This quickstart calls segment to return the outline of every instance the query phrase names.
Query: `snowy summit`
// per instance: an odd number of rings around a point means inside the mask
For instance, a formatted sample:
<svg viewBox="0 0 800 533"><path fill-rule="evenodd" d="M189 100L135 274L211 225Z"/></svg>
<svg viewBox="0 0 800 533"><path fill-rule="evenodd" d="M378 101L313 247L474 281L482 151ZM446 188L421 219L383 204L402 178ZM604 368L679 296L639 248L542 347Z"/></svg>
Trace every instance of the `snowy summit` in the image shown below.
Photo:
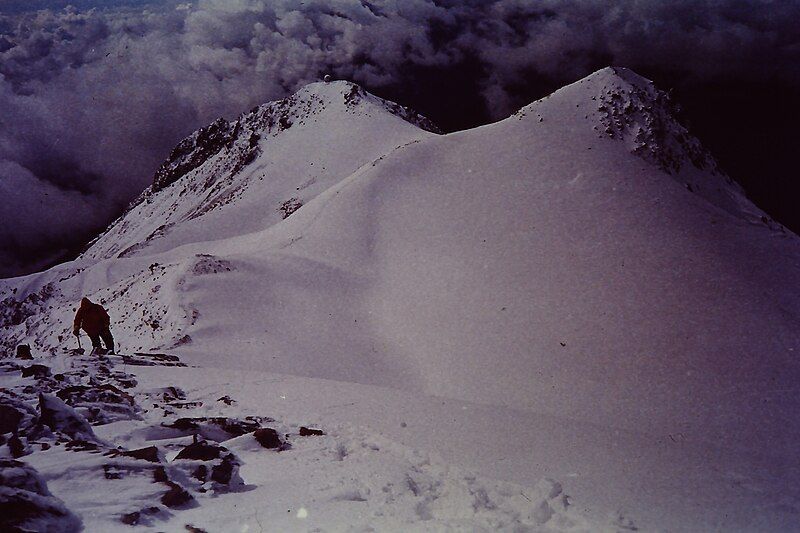
<svg viewBox="0 0 800 533"><path fill-rule="evenodd" d="M26 277L0 280L3 439L0 496L11 492L47 507L56 531L128 531L132 524L160 531L332 530L467 531L792 530L800 512L800 473L796 470L800 399L800 241L752 203L680 121L668 95L629 69L605 68L493 124L445 135L423 116L344 81L310 84L289 98L257 107L233 121L220 119L180 141L138 199L75 260ZM118 354L102 358L73 352L72 321L82 296L101 303L110 314ZM33 361L12 358L22 344L30 345Z"/></svg>

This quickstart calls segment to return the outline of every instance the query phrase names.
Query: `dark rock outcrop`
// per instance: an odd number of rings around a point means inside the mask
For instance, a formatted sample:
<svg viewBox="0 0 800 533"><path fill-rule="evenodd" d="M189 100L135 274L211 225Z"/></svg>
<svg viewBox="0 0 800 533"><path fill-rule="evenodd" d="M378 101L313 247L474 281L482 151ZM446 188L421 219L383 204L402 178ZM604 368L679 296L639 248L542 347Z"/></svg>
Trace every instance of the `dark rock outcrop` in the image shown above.
<svg viewBox="0 0 800 533"><path fill-rule="evenodd" d="M185 507L189 504L194 501L194 497L191 494L176 483L169 480L165 482L169 487L169 489L161 498L161 503L170 508L180 508Z"/></svg>
<svg viewBox="0 0 800 533"><path fill-rule="evenodd" d="M28 360L32 360L33 358L31 351L30 346L26 344L21 344L16 347L16 358L21 359Z"/></svg>
<svg viewBox="0 0 800 533"><path fill-rule="evenodd" d="M221 453L228 450L220 446L203 441L199 441L188 445L179 452L175 459L186 459L207 461L219 458Z"/></svg>
<svg viewBox="0 0 800 533"><path fill-rule="evenodd" d="M263 419L256 417L248 417L242 419L223 417L183 417L175 420L174 422L161 424L165 427L178 430L187 435L195 434L199 435L208 440L220 442L246 434L255 431L260 428Z"/></svg>
<svg viewBox="0 0 800 533"><path fill-rule="evenodd" d="M49 367L39 364L34 364L27 367L22 368L22 377L33 377L37 379L45 378L50 376L51 374Z"/></svg>
<svg viewBox="0 0 800 533"><path fill-rule="evenodd" d="M282 450L286 445L281 439L277 431L271 428L260 428L252 434L262 447L270 449L275 449Z"/></svg>
<svg viewBox="0 0 800 533"><path fill-rule="evenodd" d="M0 403L0 435L11 432L16 432L24 416L23 412L11 405Z"/></svg>
<svg viewBox="0 0 800 533"><path fill-rule="evenodd" d="M220 117L210 125L199 130L183 140L174 148L169 157L156 172L153 181L152 190L156 192L165 188L184 175L198 167L219 152L237 136L238 132L233 124Z"/></svg>

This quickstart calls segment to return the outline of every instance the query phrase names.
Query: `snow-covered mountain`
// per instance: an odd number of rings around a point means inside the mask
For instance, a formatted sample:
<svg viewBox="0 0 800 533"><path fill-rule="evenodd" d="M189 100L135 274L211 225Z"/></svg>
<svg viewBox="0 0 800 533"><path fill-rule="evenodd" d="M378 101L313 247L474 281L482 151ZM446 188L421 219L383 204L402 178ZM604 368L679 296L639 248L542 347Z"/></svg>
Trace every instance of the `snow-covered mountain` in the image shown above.
<svg viewBox="0 0 800 533"><path fill-rule="evenodd" d="M312 415L315 423L367 427L369 433L415 450L440 454L442 462L493 480L533 487L542 476L557 478L580 505L581 515L552 521L493 515L495 527L632 528L633 524L605 513L621 509L646 530L790 530L800 509L798 458L800 391L800 241L752 204L677 119L667 96L630 70L609 67L533 103L505 120L471 130L441 136L425 118L344 82L311 84L286 100L257 107L232 122L220 120L182 140L156 174L153 185L76 260L36 275L0 281L2 343L7 351L26 341L40 354L57 353L73 341L68 332L75 306L83 295L104 303L114 320L113 330L123 352L170 351L197 368L161 369L136 375L151 386L177 384L212 396L233 387L244 407L295 420ZM427 508L404 526L421 529L461 525L463 518ZM386 513L361 487L355 500ZM398 526L373 517L357 523Z"/></svg>
<svg viewBox="0 0 800 533"><path fill-rule="evenodd" d="M129 256L144 248L149 253L171 249L184 243L225 238L263 229L279 221L296 207L313 198L365 164L398 147L438 130L429 120L411 110L368 94L360 86L346 82L320 83L309 85L286 99L256 107L233 121L218 120L181 141L156 173L152 185L129 208L126 213L91 244L84 257L95 259Z"/></svg>

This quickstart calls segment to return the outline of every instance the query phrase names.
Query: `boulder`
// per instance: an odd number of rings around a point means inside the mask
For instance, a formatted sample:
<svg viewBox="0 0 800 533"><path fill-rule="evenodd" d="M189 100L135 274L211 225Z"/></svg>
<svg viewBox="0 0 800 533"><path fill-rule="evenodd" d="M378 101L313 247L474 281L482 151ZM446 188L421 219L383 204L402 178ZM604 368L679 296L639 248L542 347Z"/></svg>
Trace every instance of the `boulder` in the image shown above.
<svg viewBox="0 0 800 533"><path fill-rule="evenodd" d="M239 469L240 463L238 459L234 454L230 453L222 458L222 461L218 464L212 467L211 474L211 480L217 483L228 486L239 485L243 483L239 475Z"/></svg>
<svg viewBox="0 0 800 533"><path fill-rule="evenodd" d="M15 407L4 403L0 403L0 435L11 432L15 432L18 430L20 423L24 417L24 413Z"/></svg>
<svg viewBox="0 0 800 533"><path fill-rule="evenodd" d="M32 360L33 358L31 351L30 346L26 344L21 344L16 347L16 358L21 359L28 360Z"/></svg>
<svg viewBox="0 0 800 533"><path fill-rule="evenodd" d="M326 434L321 430L315 429L311 429L304 426L301 426L299 430L299 436L322 436Z"/></svg>
<svg viewBox="0 0 800 533"><path fill-rule="evenodd" d="M36 379L40 379L45 378L50 376L51 374L50 368L44 365L38 364L34 364L27 367L22 367L22 377L33 377Z"/></svg>
<svg viewBox="0 0 800 533"><path fill-rule="evenodd" d="M0 459L0 486L5 487L19 489L45 496L50 496L46 483L34 468L23 462L12 459Z"/></svg>
<svg viewBox="0 0 800 533"><path fill-rule="evenodd" d="M277 431L271 428L260 428L253 433L253 435L258 442L265 448L272 449L281 449L286 445L281 439Z"/></svg>
<svg viewBox="0 0 800 533"><path fill-rule="evenodd" d="M44 480L36 470L22 462L6 459L0 459L0 531L39 531L51 533L76 533L82 529L81 521L63 505L61 501L51 495Z"/></svg>
<svg viewBox="0 0 800 533"><path fill-rule="evenodd" d="M61 399L56 396L48 394L40 393L39 398L40 422L47 426L55 432L59 432L69 436L77 440L98 441L91 427L84 417L79 414L74 408L65 404Z"/></svg>
<svg viewBox="0 0 800 533"><path fill-rule="evenodd" d="M18 435L14 434L9 438L7 443L9 450L11 454L15 459L21 457L30 453L30 449L22 440Z"/></svg>
<svg viewBox="0 0 800 533"><path fill-rule="evenodd" d="M222 452L228 451L226 449L220 446L203 441L199 441L188 445L181 450L175 459L185 459L207 461L219 458Z"/></svg>
<svg viewBox="0 0 800 533"><path fill-rule="evenodd" d="M195 499L188 492L175 482L169 480L165 482L169 487L169 489L161 498L161 503L170 508L178 508L185 507Z"/></svg>
<svg viewBox="0 0 800 533"><path fill-rule="evenodd" d="M133 458L155 463L159 463L160 459L158 449L156 446L147 447L128 451L123 451L120 455Z"/></svg>

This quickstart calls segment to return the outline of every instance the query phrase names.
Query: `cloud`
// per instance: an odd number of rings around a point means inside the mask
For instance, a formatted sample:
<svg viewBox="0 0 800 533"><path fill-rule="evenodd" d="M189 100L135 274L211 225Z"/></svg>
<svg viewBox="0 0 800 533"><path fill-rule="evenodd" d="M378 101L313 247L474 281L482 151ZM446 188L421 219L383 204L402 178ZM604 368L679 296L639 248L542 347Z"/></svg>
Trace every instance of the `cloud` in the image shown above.
<svg viewBox="0 0 800 533"><path fill-rule="evenodd" d="M678 83L700 83L710 80L768 80L800 86L800 28L800 2L772 0L622 0L612 3L602 0L437 0L201 0L196 3L134 0L107 2L84 0L66 8L64 3L9 2L0 12L0 171L4 191L12 187L26 193L0 198L3 218L13 230L0 233L0 257L7 266L0 275L18 272L55 254L53 242L80 242L109 222L131 198L147 186L156 167L180 138L219 116L232 117L258 103L279 98L328 72L362 83L374 91L414 104L451 128L505 116L543 90L571 81L609 63L672 73ZM53 216L36 215L46 199Z"/></svg>

